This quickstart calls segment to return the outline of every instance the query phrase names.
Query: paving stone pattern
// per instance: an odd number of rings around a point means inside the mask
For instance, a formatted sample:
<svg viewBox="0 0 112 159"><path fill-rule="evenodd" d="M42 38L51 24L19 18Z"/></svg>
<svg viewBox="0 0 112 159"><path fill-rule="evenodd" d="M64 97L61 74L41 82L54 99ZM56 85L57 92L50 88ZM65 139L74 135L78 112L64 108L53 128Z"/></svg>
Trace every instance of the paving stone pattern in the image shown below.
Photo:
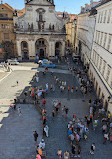
<svg viewBox="0 0 112 159"><path fill-rule="evenodd" d="M41 140L42 136L42 126L41 117L40 115L34 107L34 105L21 105L17 105L17 109L20 106L21 108L22 114L23 115L19 116L17 111L10 111L10 113L9 117L3 119L2 123L3 125L1 129L0 130L0 159L27 159L27 158L31 159L35 159L36 154L35 151L35 145L33 137L33 131L37 129L38 135L39 133L38 142Z"/></svg>
<svg viewBox="0 0 112 159"><path fill-rule="evenodd" d="M46 98L47 102L46 107L48 114L49 136L47 139L45 136L47 156L47 159L57 159L57 153L58 149L62 149L63 151L68 150L71 154L71 147L70 142L67 135L67 125L68 121L72 120L72 117L75 112L79 118L83 119L85 115L89 113L88 102L89 97L90 99L90 95L86 95L86 102L82 102L83 96L79 90L77 94L75 91L72 95L70 92L68 99L67 89L64 93L61 93L59 88L60 87L56 86L56 92L48 91ZM39 141L41 138L42 132L41 128L42 124L41 122L41 118L37 111L33 105L21 105L23 115L19 117L17 112L10 112L10 117L3 119L3 126L0 130L0 159L27 159L27 158L31 159L35 159L35 145L33 139L32 132L35 128L39 134ZM54 77L48 72L44 77L41 71L39 74L40 79L38 83L31 81L31 79L34 73L29 71L23 71L21 75L19 70L13 74L8 76L9 77L3 81L0 85L2 89L7 89L0 94L1 99L6 97L10 99L12 96L17 95L16 92L21 89L24 90L28 90L30 84L36 87L41 85L44 89L46 83L55 84ZM103 136L101 131L101 127L97 128L95 132L90 125L89 132L87 141L81 141L82 150L81 155L81 159L112 159L112 145L109 141L103 146ZM62 115L61 110L53 119L51 113L53 109L52 99L56 98L61 101L63 105L67 106L69 109L68 117ZM62 72L53 74L58 77L62 80L67 80L67 85L74 86L79 86L78 81L76 77L74 78L71 73L67 74ZM8 92L11 87L18 78L20 79L21 83L21 87L16 90L16 86L11 92ZM89 153L90 147L94 141L96 145L95 155L91 156ZM19 96L23 98L23 93ZM93 99L95 98L92 94L91 97ZM25 78L29 79L25 82ZM27 87L24 86L27 85Z"/></svg>

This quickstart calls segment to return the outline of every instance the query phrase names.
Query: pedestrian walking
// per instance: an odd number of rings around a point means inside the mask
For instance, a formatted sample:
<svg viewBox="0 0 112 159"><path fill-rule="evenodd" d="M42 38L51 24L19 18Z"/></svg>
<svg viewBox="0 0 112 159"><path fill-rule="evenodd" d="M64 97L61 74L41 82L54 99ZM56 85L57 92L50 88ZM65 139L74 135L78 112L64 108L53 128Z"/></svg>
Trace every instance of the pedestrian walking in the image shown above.
<svg viewBox="0 0 112 159"><path fill-rule="evenodd" d="M16 110L16 104L14 104L14 110Z"/></svg>
<svg viewBox="0 0 112 159"><path fill-rule="evenodd" d="M39 148L42 148L43 151L45 148L45 142L43 138L39 144Z"/></svg>
<svg viewBox="0 0 112 159"><path fill-rule="evenodd" d="M37 144L37 141L38 135L36 131L33 131L33 133L35 144Z"/></svg>
<svg viewBox="0 0 112 159"><path fill-rule="evenodd" d="M66 117L68 115L68 111L69 111L67 107L65 107L65 109Z"/></svg>
<svg viewBox="0 0 112 159"><path fill-rule="evenodd" d="M71 93L73 93L74 89L73 85L71 88Z"/></svg>
<svg viewBox="0 0 112 159"><path fill-rule="evenodd" d="M78 157L76 156L75 155L76 151L76 147L75 144L72 144L72 156L70 157Z"/></svg>
<svg viewBox="0 0 112 159"><path fill-rule="evenodd" d="M47 124L44 128L45 134L46 132L46 137L48 137L48 134L49 128Z"/></svg>
<svg viewBox="0 0 112 159"><path fill-rule="evenodd" d="M42 106L45 106L46 103L46 99L44 97L42 104Z"/></svg>
<svg viewBox="0 0 112 159"><path fill-rule="evenodd" d="M52 115L53 118L55 116L55 112L53 108Z"/></svg>
<svg viewBox="0 0 112 159"><path fill-rule="evenodd" d="M94 154L95 148L95 144L94 142L91 146L90 154Z"/></svg>
<svg viewBox="0 0 112 159"><path fill-rule="evenodd" d="M36 159L41 159L41 157L38 153L38 155L36 155Z"/></svg>
<svg viewBox="0 0 112 159"><path fill-rule="evenodd" d="M77 92L78 91L78 87L76 85L75 91Z"/></svg>
<svg viewBox="0 0 112 159"><path fill-rule="evenodd" d="M18 113L20 117L22 115L20 106L18 109Z"/></svg>
<svg viewBox="0 0 112 159"><path fill-rule="evenodd" d="M16 81L17 87L18 85L18 83L20 82Z"/></svg>
<svg viewBox="0 0 112 159"><path fill-rule="evenodd" d="M81 148L81 147L79 144L78 149L78 156L76 156L80 158Z"/></svg>
<svg viewBox="0 0 112 159"><path fill-rule="evenodd" d="M49 87L47 82L46 87L46 92L48 92L48 87Z"/></svg>
<svg viewBox="0 0 112 159"><path fill-rule="evenodd" d="M107 140L109 140L108 132L104 133L104 140L103 144L105 144Z"/></svg>
<svg viewBox="0 0 112 159"><path fill-rule="evenodd" d="M64 159L70 159L70 156L68 151L65 151L64 155Z"/></svg>
<svg viewBox="0 0 112 159"><path fill-rule="evenodd" d="M68 94L70 90L70 86L68 86Z"/></svg>
<svg viewBox="0 0 112 159"><path fill-rule="evenodd" d="M63 158L62 157L62 150L59 149L57 153L59 159Z"/></svg>

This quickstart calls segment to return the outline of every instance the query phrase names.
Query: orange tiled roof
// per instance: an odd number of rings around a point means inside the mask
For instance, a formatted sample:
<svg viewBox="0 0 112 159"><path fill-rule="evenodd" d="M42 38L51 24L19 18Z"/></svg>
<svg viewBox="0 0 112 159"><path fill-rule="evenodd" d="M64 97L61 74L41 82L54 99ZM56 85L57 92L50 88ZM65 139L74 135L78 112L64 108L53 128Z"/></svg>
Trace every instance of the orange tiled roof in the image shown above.
<svg viewBox="0 0 112 159"><path fill-rule="evenodd" d="M17 10L17 13L19 17L23 15L24 13L25 15L25 8L21 9L23 10Z"/></svg>
<svg viewBox="0 0 112 159"><path fill-rule="evenodd" d="M13 9L9 4L5 3L2 5L4 5L11 10L14 11L14 7Z"/></svg>

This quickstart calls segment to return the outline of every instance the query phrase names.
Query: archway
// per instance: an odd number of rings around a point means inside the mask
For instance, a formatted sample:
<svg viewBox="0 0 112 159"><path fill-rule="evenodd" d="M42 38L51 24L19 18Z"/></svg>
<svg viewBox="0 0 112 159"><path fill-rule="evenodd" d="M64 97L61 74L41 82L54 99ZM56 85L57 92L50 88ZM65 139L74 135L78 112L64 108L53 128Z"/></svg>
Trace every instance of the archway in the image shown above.
<svg viewBox="0 0 112 159"><path fill-rule="evenodd" d="M47 40L46 40L42 38L41 38L37 40L35 44L35 49L36 53L35 51L36 55L40 56L39 57L39 59L43 59L48 57L49 50L49 46Z"/></svg>
<svg viewBox="0 0 112 159"><path fill-rule="evenodd" d="M21 43L21 47L22 57L23 60L28 60L29 58L28 47L28 43L26 41L22 41Z"/></svg>
<svg viewBox="0 0 112 159"><path fill-rule="evenodd" d="M59 56L60 58L61 54L62 48L62 43L60 42L56 42L55 45L55 56Z"/></svg>

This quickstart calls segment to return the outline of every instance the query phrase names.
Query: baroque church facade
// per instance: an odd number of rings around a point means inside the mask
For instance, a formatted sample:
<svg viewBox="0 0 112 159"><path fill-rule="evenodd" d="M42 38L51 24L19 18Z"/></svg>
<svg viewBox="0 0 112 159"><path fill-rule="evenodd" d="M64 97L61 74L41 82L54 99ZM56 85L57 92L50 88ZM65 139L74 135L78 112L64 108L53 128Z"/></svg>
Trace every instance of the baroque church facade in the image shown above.
<svg viewBox="0 0 112 159"><path fill-rule="evenodd" d="M14 16L14 30L16 34L17 47L18 57L19 60L33 60L37 57L35 56L38 55L40 59L46 58L53 59L54 59L56 55L62 57L64 57L65 53L65 47L66 31L65 26L66 20L65 18L59 19L56 14L55 9L54 1L52 0L25 0L25 14L19 17L17 13L17 11L15 11Z"/></svg>

